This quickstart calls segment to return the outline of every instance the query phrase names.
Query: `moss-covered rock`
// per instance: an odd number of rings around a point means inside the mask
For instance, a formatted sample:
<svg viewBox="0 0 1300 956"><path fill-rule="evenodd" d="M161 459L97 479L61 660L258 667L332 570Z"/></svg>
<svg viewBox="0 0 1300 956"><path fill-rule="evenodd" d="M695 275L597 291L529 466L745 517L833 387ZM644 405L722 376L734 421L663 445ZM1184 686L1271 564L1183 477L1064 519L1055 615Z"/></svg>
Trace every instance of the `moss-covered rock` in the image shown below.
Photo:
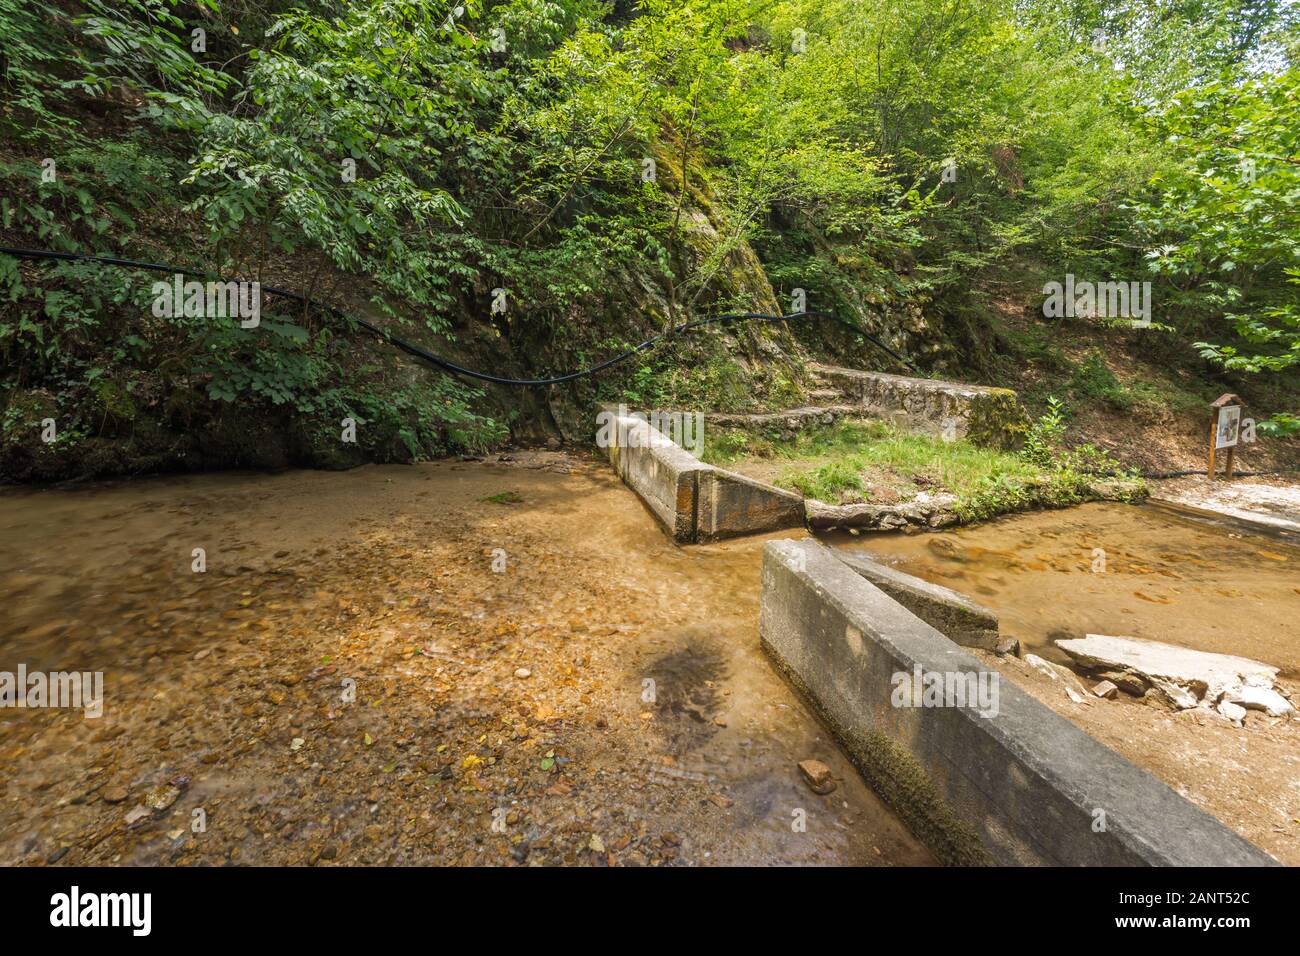
<svg viewBox="0 0 1300 956"><path fill-rule="evenodd" d="M966 438L975 444L1005 450L1018 450L1021 446L1028 427L1027 417L1014 391L1002 388L985 388L971 398L966 419Z"/></svg>

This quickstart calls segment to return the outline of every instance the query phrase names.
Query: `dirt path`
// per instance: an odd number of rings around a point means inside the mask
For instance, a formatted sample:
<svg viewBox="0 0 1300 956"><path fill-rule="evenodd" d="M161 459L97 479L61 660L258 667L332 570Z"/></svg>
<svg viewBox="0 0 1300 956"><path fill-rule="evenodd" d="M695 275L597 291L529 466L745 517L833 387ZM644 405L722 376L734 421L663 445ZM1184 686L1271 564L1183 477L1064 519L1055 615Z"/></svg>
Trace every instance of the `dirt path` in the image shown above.
<svg viewBox="0 0 1300 956"><path fill-rule="evenodd" d="M1213 514L1218 514L1281 533L1289 540L1300 543L1300 482L1295 477L1267 476L1245 479L1208 481L1204 476L1191 476L1159 483L1152 497Z"/></svg>
<svg viewBox="0 0 1300 956"><path fill-rule="evenodd" d="M0 492L0 670L103 670L106 714L98 720L67 710L0 710L0 863L124 863L661 864L755 863L920 864L932 859L867 788L762 656L756 635L760 540L685 550L672 546L604 464L552 454L519 455L514 461L160 479L73 490ZM815 796L799 779L795 764L812 756L830 765L840 784L830 796ZM206 573L191 571L194 548L206 549Z"/></svg>

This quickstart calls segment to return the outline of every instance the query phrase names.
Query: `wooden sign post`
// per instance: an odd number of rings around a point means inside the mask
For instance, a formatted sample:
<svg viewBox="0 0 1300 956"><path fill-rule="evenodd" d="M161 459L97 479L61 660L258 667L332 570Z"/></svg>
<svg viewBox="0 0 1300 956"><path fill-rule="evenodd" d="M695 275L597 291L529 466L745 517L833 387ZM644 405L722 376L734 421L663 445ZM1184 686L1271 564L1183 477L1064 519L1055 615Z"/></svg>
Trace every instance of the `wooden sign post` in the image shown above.
<svg viewBox="0 0 1300 956"><path fill-rule="evenodd" d="M1207 478L1211 481L1215 480L1216 450L1223 448L1227 449L1225 465L1225 479L1231 480L1233 475L1235 451L1238 441L1241 419L1242 402L1236 394L1225 393L1211 404L1212 414L1207 473Z"/></svg>

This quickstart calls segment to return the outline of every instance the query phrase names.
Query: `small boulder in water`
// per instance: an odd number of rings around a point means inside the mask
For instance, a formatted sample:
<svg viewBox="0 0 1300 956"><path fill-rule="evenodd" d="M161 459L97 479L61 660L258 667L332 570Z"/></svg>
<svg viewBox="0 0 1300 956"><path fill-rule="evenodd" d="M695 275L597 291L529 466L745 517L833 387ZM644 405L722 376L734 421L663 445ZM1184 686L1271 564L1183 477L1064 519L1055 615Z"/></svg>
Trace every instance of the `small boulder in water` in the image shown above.
<svg viewBox="0 0 1300 956"><path fill-rule="evenodd" d="M829 767L822 762L812 759L808 759L799 763L798 768L807 784L816 794L827 794L834 790L836 785Z"/></svg>

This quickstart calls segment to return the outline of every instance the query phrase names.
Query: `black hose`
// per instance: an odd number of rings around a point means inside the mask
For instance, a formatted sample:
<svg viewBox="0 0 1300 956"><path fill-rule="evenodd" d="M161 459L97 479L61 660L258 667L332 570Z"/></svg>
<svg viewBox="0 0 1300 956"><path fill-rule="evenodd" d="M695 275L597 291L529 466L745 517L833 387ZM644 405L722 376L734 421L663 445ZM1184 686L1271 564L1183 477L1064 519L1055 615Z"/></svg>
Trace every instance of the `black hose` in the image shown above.
<svg viewBox="0 0 1300 956"><path fill-rule="evenodd" d="M514 386L541 386L557 384L593 374L623 361L648 348L661 339L710 324L747 320L771 322L787 322L802 318L828 318L864 337L910 369L916 371L912 363L869 333L828 312L808 311L779 316L756 313L733 313L687 322L651 337L625 352L583 370L541 379L511 379L465 368L398 337L366 320L352 316L337 307L322 303L313 303L334 312L364 328L401 350L447 372L495 384ZM99 264L208 278L205 273L172 265L84 254L20 248L0 247L0 253L22 259L35 259L91 262ZM261 291L313 305L309 298L299 293L264 285Z"/></svg>

